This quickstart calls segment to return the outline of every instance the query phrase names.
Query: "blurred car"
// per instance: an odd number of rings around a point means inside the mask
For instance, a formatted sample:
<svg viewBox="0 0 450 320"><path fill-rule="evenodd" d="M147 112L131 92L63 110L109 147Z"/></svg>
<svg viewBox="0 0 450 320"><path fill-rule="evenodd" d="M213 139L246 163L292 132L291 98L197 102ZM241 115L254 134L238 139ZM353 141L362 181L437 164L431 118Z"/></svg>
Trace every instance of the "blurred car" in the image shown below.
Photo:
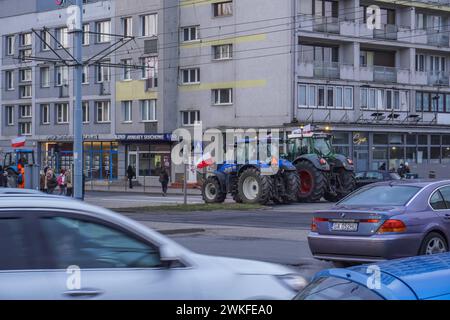
<svg viewBox="0 0 450 320"><path fill-rule="evenodd" d="M0 188L0 195L15 194L43 194L42 192L37 190L31 189L12 188L8 188L4 187L6 188Z"/></svg>
<svg viewBox="0 0 450 320"><path fill-rule="evenodd" d="M426 254L442 253L448 251L450 234L450 181L410 180L397 180L388 182L383 182L369 185L355 191L329 209L315 212L308 240L310 249L314 257L321 260L364 262L377 261Z"/></svg>
<svg viewBox="0 0 450 320"><path fill-rule="evenodd" d="M357 172L355 175L356 184L356 188L359 188L366 185L377 182L396 180L400 180L401 178L398 174L394 172L380 171L364 171L360 172Z"/></svg>
<svg viewBox="0 0 450 320"><path fill-rule="evenodd" d="M334 269L324 270L316 274L310 284L296 296L296 300L417 300L450 300L450 253L444 253L435 255L406 258L388 261L373 265L363 265L346 269Z"/></svg>
<svg viewBox="0 0 450 320"><path fill-rule="evenodd" d="M274 264L247 260L208 256L194 253L182 247L173 241L135 221L105 209L62 197L33 194L0 195L0 299L194 299L292 299L306 281L289 268Z"/></svg>

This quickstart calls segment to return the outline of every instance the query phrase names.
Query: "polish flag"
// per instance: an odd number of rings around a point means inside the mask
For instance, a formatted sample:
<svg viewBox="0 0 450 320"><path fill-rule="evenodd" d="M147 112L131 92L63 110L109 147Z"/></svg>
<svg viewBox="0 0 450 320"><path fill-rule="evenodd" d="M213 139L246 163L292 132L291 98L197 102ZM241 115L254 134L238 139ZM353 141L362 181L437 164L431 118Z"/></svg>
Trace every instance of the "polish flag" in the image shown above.
<svg viewBox="0 0 450 320"><path fill-rule="evenodd" d="M210 166L213 165L215 161L214 160L210 153L205 153L207 154L203 154L201 158L196 162L196 165L197 169L202 169Z"/></svg>
<svg viewBox="0 0 450 320"><path fill-rule="evenodd" d="M11 141L11 146L15 148L22 147L26 146L25 145L26 139L24 136L18 136L20 137L13 138Z"/></svg>

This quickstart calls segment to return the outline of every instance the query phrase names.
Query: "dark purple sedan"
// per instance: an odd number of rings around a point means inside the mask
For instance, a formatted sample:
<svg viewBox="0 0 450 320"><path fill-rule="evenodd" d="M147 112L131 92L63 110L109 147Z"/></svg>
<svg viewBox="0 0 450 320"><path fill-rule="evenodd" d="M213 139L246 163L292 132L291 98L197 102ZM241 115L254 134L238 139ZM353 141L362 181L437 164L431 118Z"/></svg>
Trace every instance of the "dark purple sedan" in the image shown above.
<svg viewBox="0 0 450 320"><path fill-rule="evenodd" d="M397 180L372 184L357 190L336 204L331 209L315 212L310 233L308 237L309 246L314 257L322 260L360 262L368 262L412 256L445 252L449 250L450 228L450 180L443 181L429 180Z"/></svg>

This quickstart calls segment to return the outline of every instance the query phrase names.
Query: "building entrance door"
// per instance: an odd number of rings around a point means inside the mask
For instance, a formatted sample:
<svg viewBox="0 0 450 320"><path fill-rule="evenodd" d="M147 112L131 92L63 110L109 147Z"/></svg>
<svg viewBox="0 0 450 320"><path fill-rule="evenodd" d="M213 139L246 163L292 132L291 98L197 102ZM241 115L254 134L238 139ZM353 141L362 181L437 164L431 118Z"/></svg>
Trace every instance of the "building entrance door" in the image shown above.
<svg viewBox="0 0 450 320"><path fill-rule="evenodd" d="M361 148L355 147L354 154L354 158L356 161L355 166L355 170L356 172L363 171L367 171L368 169L369 152L368 152L367 148Z"/></svg>

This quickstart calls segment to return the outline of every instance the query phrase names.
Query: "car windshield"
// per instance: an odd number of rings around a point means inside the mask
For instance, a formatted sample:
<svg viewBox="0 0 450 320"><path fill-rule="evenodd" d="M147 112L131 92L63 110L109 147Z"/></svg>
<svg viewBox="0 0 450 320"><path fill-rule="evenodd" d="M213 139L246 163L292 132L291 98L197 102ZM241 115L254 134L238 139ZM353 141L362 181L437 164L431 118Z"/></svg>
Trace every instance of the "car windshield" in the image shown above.
<svg viewBox="0 0 450 320"><path fill-rule="evenodd" d="M323 277L314 281L303 290L300 294L295 297L296 300L382 300L381 296L380 296L364 286L348 280L332 277Z"/></svg>
<svg viewBox="0 0 450 320"><path fill-rule="evenodd" d="M322 138L315 138L314 141L314 147L317 153L318 153L325 156L330 154L331 152L332 154L331 146L329 140L330 139Z"/></svg>
<svg viewBox="0 0 450 320"><path fill-rule="evenodd" d="M407 186L397 185L393 186L389 185L380 185L361 189L357 191L348 197L339 202L340 205L355 205L368 206L379 205L402 206L406 204L421 188L414 186Z"/></svg>

